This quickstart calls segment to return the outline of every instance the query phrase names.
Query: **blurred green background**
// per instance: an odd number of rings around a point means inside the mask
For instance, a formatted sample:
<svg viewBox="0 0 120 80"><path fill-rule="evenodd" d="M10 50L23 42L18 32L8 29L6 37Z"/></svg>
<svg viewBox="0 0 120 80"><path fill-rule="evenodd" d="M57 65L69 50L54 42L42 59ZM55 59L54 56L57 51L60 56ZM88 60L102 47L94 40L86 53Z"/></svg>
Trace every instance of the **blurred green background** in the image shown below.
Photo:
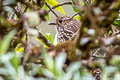
<svg viewBox="0 0 120 80"><path fill-rule="evenodd" d="M55 26L51 25L48 25L49 22L55 22L56 18L54 14L51 12L50 13L50 21L44 22L41 23L38 27L41 33L42 31L43 34L47 33L51 33L54 37L56 33ZM74 11L72 7L73 6L67 5L63 5L65 6L62 6L66 14L67 15L71 16L74 15L75 12ZM70 0L56 0L60 3L67 2L68 1L72 1ZM57 14L59 16L63 16L61 13L55 10L54 10Z"/></svg>

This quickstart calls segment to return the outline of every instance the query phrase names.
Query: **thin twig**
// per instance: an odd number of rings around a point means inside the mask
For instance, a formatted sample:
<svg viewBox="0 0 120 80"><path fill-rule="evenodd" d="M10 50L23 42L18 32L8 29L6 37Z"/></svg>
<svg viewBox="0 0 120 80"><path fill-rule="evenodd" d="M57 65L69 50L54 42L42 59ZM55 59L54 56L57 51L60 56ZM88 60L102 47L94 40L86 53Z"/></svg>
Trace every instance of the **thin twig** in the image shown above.
<svg viewBox="0 0 120 80"><path fill-rule="evenodd" d="M38 38L42 40L48 47L52 47L53 46L50 41L48 41L45 37L38 29L37 27L36 30L38 30L39 34Z"/></svg>
<svg viewBox="0 0 120 80"><path fill-rule="evenodd" d="M52 10L52 8L45 2L46 5L53 14L57 17L59 16Z"/></svg>
<svg viewBox="0 0 120 80"><path fill-rule="evenodd" d="M39 37L38 38L42 40L48 47L52 47L53 46L50 41L49 41L44 37L46 36L43 36L39 31Z"/></svg>
<svg viewBox="0 0 120 80"><path fill-rule="evenodd" d="M61 3L51 8L54 9L60 6L67 5L71 5L73 3L71 2L63 2L65 3Z"/></svg>
<svg viewBox="0 0 120 80"><path fill-rule="evenodd" d="M52 9L54 9L60 6L67 5L71 5L73 3L71 2L63 2L65 3L61 3L51 8ZM48 14L50 11L52 10L48 10Z"/></svg>
<svg viewBox="0 0 120 80"><path fill-rule="evenodd" d="M78 12L71 17L73 18L77 15L83 16L81 14L85 11L81 11L79 12Z"/></svg>
<svg viewBox="0 0 120 80"><path fill-rule="evenodd" d="M74 18L77 14L78 16L79 12L75 14L71 17Z"/></svg>

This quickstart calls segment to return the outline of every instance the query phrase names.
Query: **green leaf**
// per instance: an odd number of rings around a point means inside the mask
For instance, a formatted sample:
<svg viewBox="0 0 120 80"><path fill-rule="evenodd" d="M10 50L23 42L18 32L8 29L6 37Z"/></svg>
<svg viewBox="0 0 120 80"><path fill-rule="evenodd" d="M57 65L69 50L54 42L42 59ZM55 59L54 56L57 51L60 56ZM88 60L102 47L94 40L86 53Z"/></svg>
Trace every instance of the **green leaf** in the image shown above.
<svg viewBox="0 0 120 80"><path fill-rule="evenodd" d="M79 62L74 62L76 63L72 63L67 69L67 72L70 73L71 73L75 72L79 70L81 66L81 63Z"/></svg>
<svg viewBox="0 0 120 80"><path fill-rule="evenodd" d="M72 6L75 12L79 12L80 10L80 6L72 4Z"/></svg>
<svg viewBox="0 0 120 80"><path fill-rule="evenodd" d="M8 6L4 6L4 10L7 12L13 12L13 8L12 8Z"/></svg>
<svg viewBox="0 0 120 80"><path fill-rule="evenodd" d="M0 46L0 55L2 55L7 52L8 48L9 48L10 42L15 34L17 32L14 30L10 32L9 31L8 35L5 36L1 42L0 40L1 45Z"/></svg>
<svg viewBox="0 0 120 80"><path fill-rule="evenodd" d="M113 23L114 26L118 26L119 28L120 24L120 20L115 20Z"/></svg>
<svg viewBox="0 0 120 80"><path fill-rule="evenodd" d="M50 78L54 78L55 77L53 73L47 69L42 69L42 73L47 77Z"/></svg>
<svg viewBox="0 0 120 80"><path fill-rule="evenodd" d="M16 70L17 70L20 65L21 61L22 54L17 53L13 53L12 52L13 56L10 61L11 61L11 63L14 67Z"/></svg>
<svg viewBox="0 0 120 80"><path fill-rule="evenodd" d="M80 20L80 16L78 15L73 18L79 20Z"/></svg>
<svg viewBox="0 0 120 80"><path fill-rule="evenodd" d="M73 73L75 73L80 69L81 65L81 63L79 62L75 62L71 64L70 64L68 68L67 66L65 77L64 75L64 80L71 80Z"/></svg>
<svg viewBox="0 0 120 80"><path fill-rule="evenodd" d="M117 68L112 66L108 66L104 68L103 67L102 80L110 80L109 77L111 75L115 73L116 71L117 73ZM112 78L112 80L113 80L113 79Z"/></svg>
<svg viewBox="0 0 120 80"><path fill-rule="evenodd" d="M16 0L3 0L3 4L6 5L11 4L15 4L16 2Z"/></svg>
<svg viewBox="0 0 120 80"><path fill-rule="evenodd" d="M22 53L24 50L24 46L23 48L22 43L18 43L16 47L15 46L15 51L18 53Z"/></svg>
<svg viewBox="0 0 120 80"><path fill-rule="evenodd" d="M59 54L55 59L55 63L56 75L59 74L59 75L63 74L63 70L62 70L66 61L66 59L67 55L65 54L68 54L63 52Z"/></svg>
<svg viewBox="0 0 120 80"><path fill-rule="evenodd" d="M52 35L50 33L46 33L45 37L53 44L54 44L54 41Z"/></svg>
<svg viewBox="0 0 120 80"><path fill-rule="evenodd" d="M95 80L95 79L91 74L87 72L86 75L85 75L80 79L83 80Z"/></svg>
<svg viewBox="0 0 120 80"><path fill-rule="evenodd" d="M0 75L8 75L8 70L5 68L0 68Z"/></svg>
<svg viewBox="0 0 120 80"><path fill-rule="evenodd" d="M46 15L46 16L46 17L49 22L50 18L49 14Z"/></svg>
<svg viewBox="0 0 120 80"><path fill-rule="evenodd" d="M116 73L114 79L112 80L120 80L120 73Z"/></svg>
<svg viewBox="0 0 120 80"><path fill-rule="evenodd" d="M50 18L49 14L46 15L46 16L46 17L49 22ZM46 10L48 10L48 8L45 4L43 8Z"/></svg>
<svg viewBox="0 0 120 80"><path fill-rule="evenodd" d="M120 70L120 56L116 55L114 56L113 57L110 62L111 64L115 66Z"/></svg>
<svg viewBox="0 0 120 80"><path fill-rule="evenodd" d="M43 55L44 57L44 62L45 64L49 71L50 70L52 72L54 72L55 67L54 69L55 66L55 63L52 57L53 56L48 55L44 49Z"/></svg>
<svg viewBox="0 0 120 80"><path fill-rule="evenodd" d="M49 5L53 7L54 6L58 5L58 2L55 0L45 0ZM57 10L63 14L65 15L65 13L62 7L60 6L55 9Z"/></svg>
<svg viewBox="0 0 120 80"><path fill-rule="evenodd" d="M65 52L61 53L57 56L55 60L56 62L56 66L57 70L62 70L63 67L65 63L67 55L66 54L68 53L63 53Z"/></svg>
<svg viewBox="0 0 120 80"><path fill-rule="evenodd" d="M78 70L75 74L74 72L73 80L80 80L80 72Z"/></svg>

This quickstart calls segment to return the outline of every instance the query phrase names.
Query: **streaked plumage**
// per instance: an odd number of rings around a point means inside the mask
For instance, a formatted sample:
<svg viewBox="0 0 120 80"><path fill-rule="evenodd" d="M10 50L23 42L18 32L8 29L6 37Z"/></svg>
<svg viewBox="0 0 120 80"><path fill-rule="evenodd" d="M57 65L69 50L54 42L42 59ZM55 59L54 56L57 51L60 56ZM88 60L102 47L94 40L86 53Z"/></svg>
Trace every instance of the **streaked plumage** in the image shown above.
<svg viewBox="0 0 120 80"><path fill-rule="evenodd" d="M71 39L76 33L79 29L80 27L80 22L75 19L72 18L68 16L64 16L62 17L58 17L56 20L56 26L58 34L58 38L59 42L64 42Z"/></svg>

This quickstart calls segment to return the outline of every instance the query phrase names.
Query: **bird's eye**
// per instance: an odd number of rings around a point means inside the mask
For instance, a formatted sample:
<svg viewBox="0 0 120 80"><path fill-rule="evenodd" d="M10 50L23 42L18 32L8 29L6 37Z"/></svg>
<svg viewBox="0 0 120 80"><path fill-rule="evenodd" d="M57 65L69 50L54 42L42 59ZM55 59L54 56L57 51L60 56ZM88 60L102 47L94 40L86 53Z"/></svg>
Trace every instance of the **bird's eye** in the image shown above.
<svg viewBox="0 0 120 80"><path fill-rule="evenodd" d="M62 20L59 20L60 25L62 22Z"/></svg>

